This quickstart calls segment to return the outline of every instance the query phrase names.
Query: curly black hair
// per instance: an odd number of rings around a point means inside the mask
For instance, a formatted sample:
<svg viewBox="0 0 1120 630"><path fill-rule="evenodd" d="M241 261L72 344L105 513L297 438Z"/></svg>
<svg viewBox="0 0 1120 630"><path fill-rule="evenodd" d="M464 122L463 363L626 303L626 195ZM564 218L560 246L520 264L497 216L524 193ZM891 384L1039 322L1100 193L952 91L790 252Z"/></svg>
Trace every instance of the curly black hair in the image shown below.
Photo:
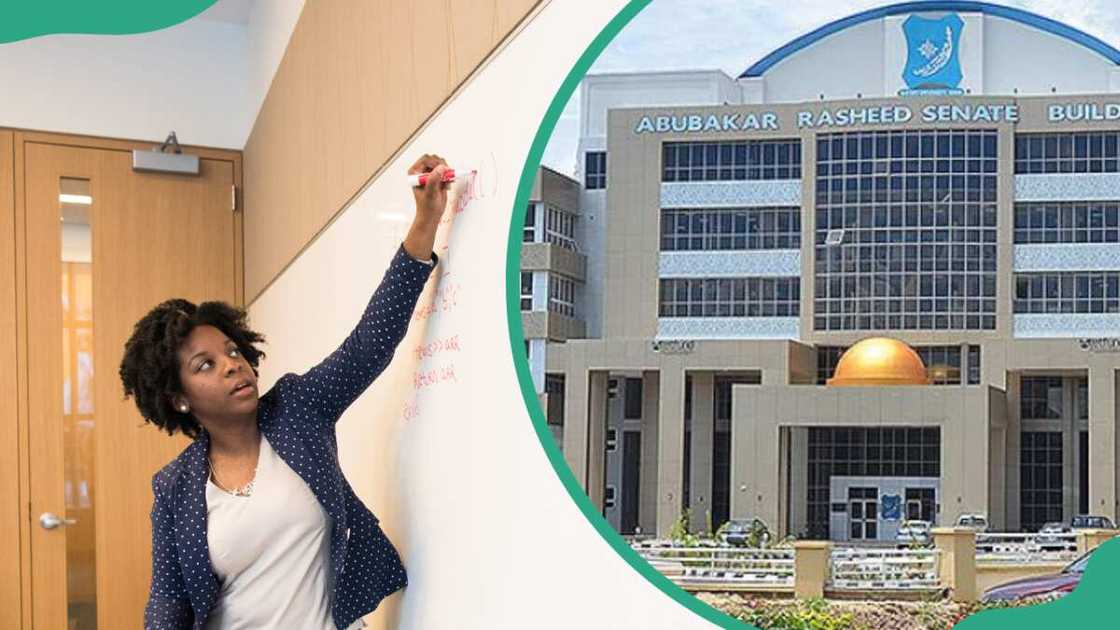
<svg viewBox="0 0 1120 630"><path fill-rule="evenodd" d="M138 409L147 422L172 435L178 431L195 440L200 435L201 426L191 413L178 412L172 405L172 396L182 392L177 351L196 326L209 325L216 327L235 343L256 374L259 360L266 355L252 344L265 342L262 335L248 328L246 311L224 302L210 301L196 305L186 299L171 299L158 305L136 323L131 336L126 343L119 373L123 385L125 398L132 397Z"/></svg>

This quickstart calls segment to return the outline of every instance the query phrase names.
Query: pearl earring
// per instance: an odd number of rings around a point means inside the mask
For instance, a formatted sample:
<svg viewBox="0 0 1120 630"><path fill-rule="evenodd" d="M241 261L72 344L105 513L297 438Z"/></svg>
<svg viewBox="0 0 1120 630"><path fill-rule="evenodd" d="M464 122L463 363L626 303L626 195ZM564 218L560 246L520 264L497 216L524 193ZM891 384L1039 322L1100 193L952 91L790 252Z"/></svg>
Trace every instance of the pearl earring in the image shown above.
<svg viewBox="0 0 1120 630"><path fill-rule="evenodd" d="M188 406L184 404L185 405L180 405L179 410L180 412L184 413L188 412L189 408Z"/></svg>

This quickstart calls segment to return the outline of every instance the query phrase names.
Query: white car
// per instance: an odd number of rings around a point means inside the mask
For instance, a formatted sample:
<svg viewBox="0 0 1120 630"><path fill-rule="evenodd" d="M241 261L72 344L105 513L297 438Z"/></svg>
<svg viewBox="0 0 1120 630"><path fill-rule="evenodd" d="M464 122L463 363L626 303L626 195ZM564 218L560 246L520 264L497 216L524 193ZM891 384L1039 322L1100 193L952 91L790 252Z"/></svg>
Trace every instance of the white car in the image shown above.
<svg viewBox="0 0 1120 630"><path fill-rule="evenodd" d="M970 529L976 532L976 546L978 550L991 551L991 538L987 535L989 524L986 515L980 514L963 514L958 517L955 527L960 528Z"/></svg>
<svg viewBox="0 0 1120 630"><path fill-rule="evenodd" d="M895 541L898 548L908 548L916 545L924 547L929 546L932 542L931 530L932 526L929 521L917 520L906 520L900 526Z"/></svg>

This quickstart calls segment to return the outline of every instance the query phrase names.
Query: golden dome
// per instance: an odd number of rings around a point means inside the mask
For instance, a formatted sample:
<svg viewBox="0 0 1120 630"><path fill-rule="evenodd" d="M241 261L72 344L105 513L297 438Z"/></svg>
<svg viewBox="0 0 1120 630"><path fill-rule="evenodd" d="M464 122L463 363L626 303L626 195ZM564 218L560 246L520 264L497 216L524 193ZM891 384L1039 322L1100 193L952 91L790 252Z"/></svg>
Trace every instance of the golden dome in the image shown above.
<svg viewBox="0 0 1120 630"><path fill-rule="evenodd" d="M930 383L924 364L918 354L906 344L894 339L878 337L862 340L851 347L842 355L836 367L833 378L827 381L827 385L844 386L919 385L925 385Z"/></svg>

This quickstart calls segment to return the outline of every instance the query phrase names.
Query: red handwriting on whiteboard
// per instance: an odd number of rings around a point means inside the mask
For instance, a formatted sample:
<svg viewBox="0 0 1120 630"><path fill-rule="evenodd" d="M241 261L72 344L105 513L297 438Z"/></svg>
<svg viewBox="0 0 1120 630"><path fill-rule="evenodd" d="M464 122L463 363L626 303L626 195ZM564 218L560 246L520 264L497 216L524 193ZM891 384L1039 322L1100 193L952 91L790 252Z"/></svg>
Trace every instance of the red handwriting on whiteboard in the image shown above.
<svg viewBox="0 0 1120 630"><path fill-rule="evenodd" d="M414 389L417 390L447 382L457 382L457 378L454 364L449 364L428 370L422 370L414 373Z"/></svg>
<svg viewBox="0 0 1120 630"><path fill-rule="evenodd" d="M456 199L450 211L441 220L441 224L450 223L454 216L469 209L473 201L495 196L497 189L497 161L495 156L490 154L490 165L493 169L488 172L485 168L471 172L467 179L467 183L461 194Z"/></svg>
<svg viewBox="0 0 1120 630"><path fill-rule="evenodd" d="M414 353L418 360L423 360L441 352L457 352L460 350L459 335L455 335L444 339L440 339L427 344L421 345L415 349Z"/></svg>
<svg viewBox="0 0 1120 630"><path fill-rule="evenodd" d="M414 419L419 416L419 406L415 399L405 404L403 411L402 416L405 421L409 421Z"/></svg>
<svg viewBox="0 0 1120 630"><path fill-rule="evenodd" d="M470 173L466 179L466 185L458 196L454 198L451 205L441 218L440 225L449 224L455 216L467 210L470 206L472 201L478 198L476 187L478 178L478 171Z"/></svg>
<svg viewBox="0 0 1120 630"><path fill-rule="evenodd" d="M453 281L446 281L439 288L429 303L418 305L414 311L413 320L418 321L426 319L438 312L448 312L457 306L458 301L459 285Z"/></svg>

